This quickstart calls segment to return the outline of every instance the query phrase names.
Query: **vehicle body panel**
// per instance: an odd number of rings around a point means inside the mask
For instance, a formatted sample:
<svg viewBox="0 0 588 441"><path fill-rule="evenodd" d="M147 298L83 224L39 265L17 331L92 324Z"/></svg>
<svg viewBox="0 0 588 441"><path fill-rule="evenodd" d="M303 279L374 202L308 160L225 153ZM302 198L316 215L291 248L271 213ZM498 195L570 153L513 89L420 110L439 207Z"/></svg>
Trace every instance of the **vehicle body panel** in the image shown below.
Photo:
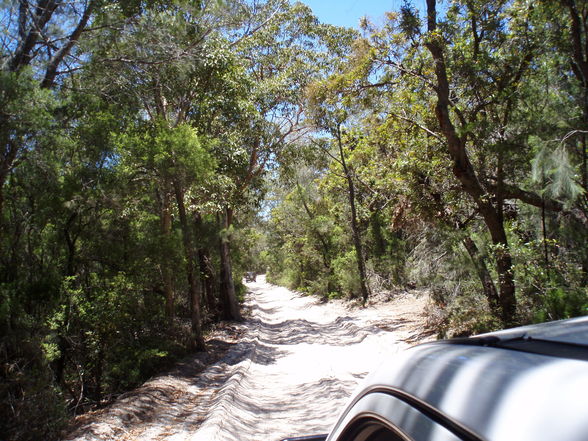
<svg viewBox="0 0 588 441"><path fill-rule="evenodd" d="M390 356L379 369L367 377L329 435L328 441L337 441L351 421L370 415L378 415L394 425L412 440L470 439L481 439L501 441L538 441L542 440L577 441L588 439L588 349L588 317L562 322L554 322L492 333L463 341L424 344ZM413 427L415 421L421 421L430 437L425 437ZM571 348L572 358L566 358L566 348ZM539 352L549 351L554 353L534 353L535 342ZM433 426L426 419L436 422ZM505 348L497 347L504 342Z"/></svg>

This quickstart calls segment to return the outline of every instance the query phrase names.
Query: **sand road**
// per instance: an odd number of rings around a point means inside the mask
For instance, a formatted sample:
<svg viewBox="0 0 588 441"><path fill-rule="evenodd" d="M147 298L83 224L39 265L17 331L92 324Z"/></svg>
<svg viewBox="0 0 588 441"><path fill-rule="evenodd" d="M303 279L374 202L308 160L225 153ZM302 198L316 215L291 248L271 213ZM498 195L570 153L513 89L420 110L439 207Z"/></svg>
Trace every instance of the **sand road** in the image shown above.
<svg viewBox="0 0 588 441"><path fill-rule="evenodd" d="M224 337L213 342L223 349L216 358L213 354L199 355L187 360L172 372L149 381L135 391L124 395L110 407L81 419L77 429L65 439L72 440L92 440L247 441L276 441L288 436L326 433L334 423L350 395L364 376L379 364L386 354L394 353L420 341L432 338L424 331L422 312L426 301L425 296L403 294L390 301L378 301L366 308L361 308L342 301L322 303L315 298L302 296L286 289L268 284L261 275L256 282L246 284L251 292L247 299L248 318L245 322L225 329Z"/></svg>

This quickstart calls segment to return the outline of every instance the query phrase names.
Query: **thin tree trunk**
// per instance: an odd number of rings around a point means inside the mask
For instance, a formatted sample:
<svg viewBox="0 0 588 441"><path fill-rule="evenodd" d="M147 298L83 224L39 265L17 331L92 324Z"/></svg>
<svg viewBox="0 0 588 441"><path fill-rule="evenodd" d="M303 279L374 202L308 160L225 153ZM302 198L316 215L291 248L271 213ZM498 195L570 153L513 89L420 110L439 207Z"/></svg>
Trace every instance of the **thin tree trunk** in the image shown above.
<svg viewBox="0 0 588 441"><path fill-rule="evenodd" d="M314 232L316 236L319 240L321 244L322 248L322 258L324 267L330 272L331 271L330 264L330 250L327 242L322 233L315 228ZM311 221L314 219L314 215L311 211L306 201L301 188L300 184L297 182L296 184L299 195L304 208L308 216Z"/></svg>
<svg viewBox="0 0 588 441"><path fill-rule="evenodd" d="M192 349L201 351L205 351L206 347L202 331L202 327L200 306L201 288L199 279L195 274L195 262L194 251L186 213L183 190L177 182L174 182L174 187L178 208L185 252L186 260L186 268L189 287L189 297L191 317L192 338L191 343Z"/></svg>
<svg viewBox="0 0 588 441"><path fill-rule="evenodd" d="M435 62L437 104L436 109L436 116L447 142L448 151L453 161L453 173L460 182L465 192L470 195L476 204L496 247L496 268L499 278L501 317L504 325L509 325L514 322L516 307L515 286L512 259L503 222L500 215L500 210L493 206L489 196L479 181L474 168L470 161L465 146L465 139L458 135L450 116L450 92L443 50L437 38L433 36L425 43ZM436 0L427 0L427 8L428 30L431 35L435 35L437 31L436 14Z"/></svg>
<svg viewBox="0 0 588 441"><path fill-rule="evenodd" d="M70 306L71 300L68 293L67 300L65 306L65 314L62 327L57 337L59 352L59 357L51 363L55 382L60 385L63 385L65 367L70 346L65 334L69 326L70 314ZM65 277L72 278L75 274L75 260L77 235L72 235L70 230L78 215L75 211L69 217L64 227L63 232L65 238L67 249L67 256L65 272Z"/></svg>
<svg viewBox="0 0 588 441"><path fill-rule="evenodd" d="M214 317L218 317L218 307L214 292L214 275L211 269L209 251L204 248L198 248L198 254L199 266L201 277L201 281L203 288L203 299L206 303L207 310L210 316Z"/></svg>
<svg viewBox="0 0 588 441"><path fill-rule="evenodd" d="M100 403L102 398L102 384L104 361L104 348L102 343L100 346L95 362L95 364L92 369L92 375L95 383L92 388L90 396L96 403Z"/></svg>
<svg viewBox="0 0 588 441"><path fill-rule="evenodd" d="M3 139L3 152L0 156L0 214L3 213L4 205L4 191L7 180L14 167L17 160L18 151L17 142L4 138ZM0 120L0 124L8 124L7 118L3 117ZM5 228L0 228L0 236ZM3 222L3 216L0 215L0 222Z"/></svg>
<svg viewBox="0 0 588 441"><path fill-rule="evenodd" d="M474 241L468 235L463 239L463 243L472 261L483 287L483 290L491 309L495 315L500 316L500 299L494 283L486 264L485 260Z"/></svg>
<svg viewBox="0 0 588 441"><path fill-rule="evenodd" d="M162 256L161 269L165 300L165 314L168 320L172 320L175 315L175 303L172 273L167 256ZM172 226L171 203L169 194L164 188L161 197L161 229L162 237L167 247L171 238Z"/></svg>
<svg viewBox="0 0 588 441"><path fill-rule="evenodd" d="M549 264L549 259L547 239L546 211L545 202L544 196L542 194L541 215L541 221L542 229L543 243L544 253L545 267L548 268ZM546 183L545 182L545 178L546 177L542 176L542 188L545 188Z"/></svg>
<svg viewBox="0 0 588 441"><path fill-rule="evenodd" d="M582 170L581 174L582 178L582 186L586 193L585 197L588 198L588 159L587 144L586 135L582 133L581 142L581 152ZM584 130L588 129L588 113L588 109L585 109L585 117L584 115L585 122L585 126Z"/></svg>
<svg viewBox="0 0 588 441"><path fill-rule="evenodd" d="M339 124L337 127L337 139L341 163L346 179L348 186L348 197L351 213L351 224L354 247L356 252L357 262L360 279L360 287L364 305L367 301L369 296L369 290L367 285L367 281L365 263L357 218L355 195L355 187L352 174L352 171L345 160L342 141L341 128Z"/></svg>
<svg viewBox="0 0 588 441"><path fill-rule="evenodd" d="M229 320L241 321L242 319L236 295L232 273L232 266L230 254L230 227L232 223L232 210L227 207L224 211L221 221L221 226L224 231L220 238L220 252L221 274L221 284L222 314L224 319Z"/></svg>
<svg viewBox="0 0 588 441"><path fill-rule="evenodd" d="M218 313L218 307L214 292L214 274L210 264L210 255L209 251L206 247L200 246L197 250L201 282L203 289L203 299L206 304L207 310L210 316L217 317ZM200 240L203 224L201 214L196 212L194 216L194 222L197 233L197 240Z"/></svg>

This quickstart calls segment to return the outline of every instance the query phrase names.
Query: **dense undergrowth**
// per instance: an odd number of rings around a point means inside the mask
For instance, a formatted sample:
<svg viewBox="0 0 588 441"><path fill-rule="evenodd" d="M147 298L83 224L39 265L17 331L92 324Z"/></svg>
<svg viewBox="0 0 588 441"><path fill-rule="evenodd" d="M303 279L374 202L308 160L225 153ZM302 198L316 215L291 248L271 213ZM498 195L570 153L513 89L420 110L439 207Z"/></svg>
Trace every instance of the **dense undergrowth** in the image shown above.
<svg viewBox="0 0 588 441"><path fill-rule="evenodd" d="M408 1L375 24L364 18L358 31L319 23L306 5L285 0L87 0L1 1L0 92L0 438L15 441L56 439L73 415L104 405L193 350L205 350L206 330L223 320L240 320L244 271L266 272L272 282L327 299L344 296L367 301L371 293L419 288L431 293L430 323L440 336L465 335L510 326L588 314L588 62L588 3L583 0L556 2L457 0L419 10Z"/></svg>

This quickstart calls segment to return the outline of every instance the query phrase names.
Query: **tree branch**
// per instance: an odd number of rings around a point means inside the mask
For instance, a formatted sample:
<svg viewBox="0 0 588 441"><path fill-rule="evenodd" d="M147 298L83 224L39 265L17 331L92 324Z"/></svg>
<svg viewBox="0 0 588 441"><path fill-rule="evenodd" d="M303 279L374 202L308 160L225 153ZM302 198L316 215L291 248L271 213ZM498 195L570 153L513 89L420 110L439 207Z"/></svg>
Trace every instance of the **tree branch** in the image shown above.
<svg viewBox="0 0 588 441"><path fill-rule="evenodd" d="M79 39L82 33L87 25L95 5L94 1L91 0L85 10L79 22L76 27L70 35L67 42L56 52L50 60L46 69L46 74L40 86L44 88L50 88L54 83L57 73L58 67L63 60L70 52Z"/></svg>

